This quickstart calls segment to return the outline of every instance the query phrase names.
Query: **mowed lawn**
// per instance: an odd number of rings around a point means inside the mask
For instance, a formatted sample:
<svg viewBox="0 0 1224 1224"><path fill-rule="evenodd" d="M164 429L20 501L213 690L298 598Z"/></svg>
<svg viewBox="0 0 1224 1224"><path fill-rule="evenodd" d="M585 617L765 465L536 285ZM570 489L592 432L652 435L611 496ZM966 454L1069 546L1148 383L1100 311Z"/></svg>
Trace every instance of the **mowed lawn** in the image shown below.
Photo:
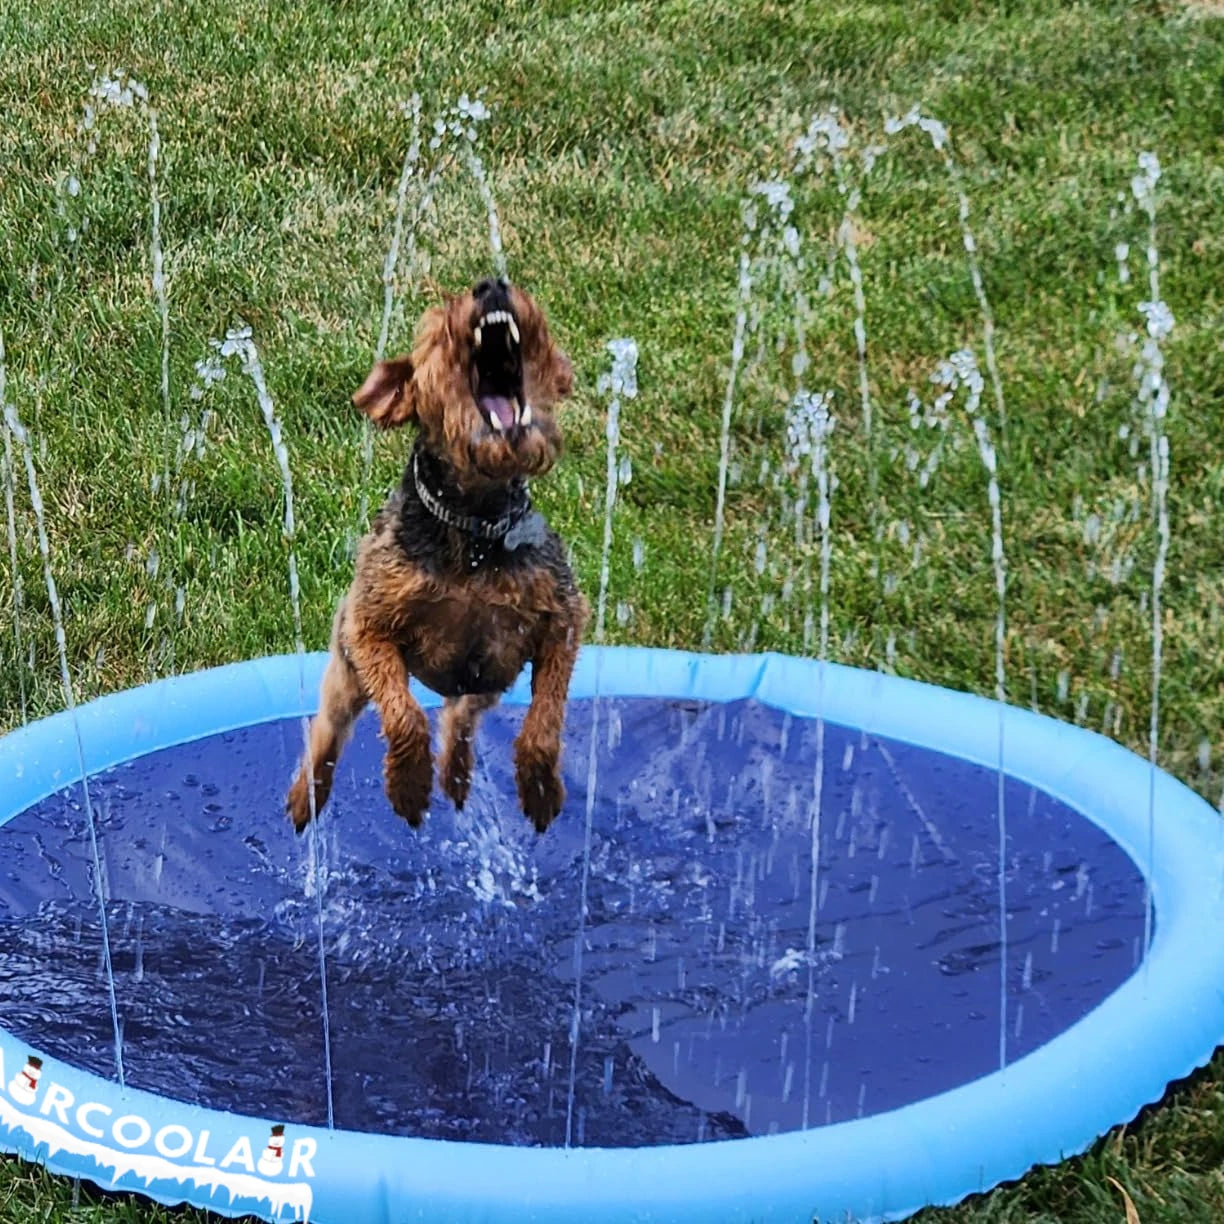
<svg viewBox="0 0 1224 1224"><path fill-rule="evenodd" d="M993 327L1005 420L988 376L980 408L997 453L1007 573L1005 661L1008 699L1105 731L1146 753L1152 700L1152 600L1161 525L1133 374L1149 291L1148 220L1130 190L1141 152L1155 153L1159 292L1177 320L1163 347L1170 471L1159 762L1217 804L1224 789L1224 329L1224 11L1218 3L799 3L717 0L612 5L558 0L399 4L353 0L219 4L9 0L0 13L0 318L9 400L32 434L75 694L82 700L160 675L293 648L281 482L251 385L236 369L198 401L196 363L237 319L250 326L290 452L306 646L321 649L363 514L399 476L407 439L378 438L367 476L361 423L348 400L369 369L384 316L384 272L417 94L427 142L404 199L410 231L395 278L388 351L402 350L435 282L459 289L491 266L486 208L469 172L427 148L434 122L465 94L490 108L476 140L497 202L509 273L542 301L578 372L562 467L536 488L537 501L568 539L586 591L600 588L609 339L635 338L640 394L623 405L620 447L632 470L618 497L607 596L607 641L700 648L817 649L819 548L779 511L796 478L785 466L786 407L795 390L794 286L763 269L733 406L725 533L709 619L721 420L733 345L744 198L752 182L790 174L794 143L818 113L837 111L850 142L844 163L792 183L808 390L832 392L829 657L979 692L994 692L995 593L986 473L959 397L947 425L911 423L910 390L931 407L933 370L965 346L987 374L982 317L957 213L963 189ZM1104 1137L1088 1154L962 1205L922 1215L923 1224L1115 1224L1132 1204L1143 1224L1224 1220L1224 1062L1218 1059L1137 1121ZM20 623L5 538L0 569L0 731L63 707L58 661L21 458L15 454ZM12 1161L0 1163L0 1221L204 1219L94 1192ZM169 414L161 390L162 324L151 280L148 107L101 108L82 126L91 82L122 70L146 85L160 136L157 176L169 322ZM948 125L958 178L917 130L886 139L883 121L915 107ZM204 453L187 456L168 493L162 474L204 406L212 412ZM859 369L854 284L838 231L852 240L862 272L865 365ZM423 179L438 165L434 205L417 216ZM917 478L942 436L947 442L925 488ZM860 377L864 370L873 430L865 430ZM858 154L884 145L868 174Z"/></svg>

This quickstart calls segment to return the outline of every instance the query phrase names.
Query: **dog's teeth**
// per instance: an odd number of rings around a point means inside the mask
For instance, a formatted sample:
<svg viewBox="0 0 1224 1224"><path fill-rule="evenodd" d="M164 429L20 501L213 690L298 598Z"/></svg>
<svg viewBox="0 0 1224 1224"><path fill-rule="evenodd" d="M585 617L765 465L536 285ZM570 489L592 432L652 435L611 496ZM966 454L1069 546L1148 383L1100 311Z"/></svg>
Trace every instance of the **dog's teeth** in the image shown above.
<svg viewBox="0 0 1224 1224"><path fill-rule="evenodd" d="M504 431L504 427L498 416L494 413L489 417L490 423L494 430L500 433Z"/></svg>
<svg viewBox="0 0 1224 1224"><path fill-rule="evenodd" d="M526 427L530 425L532 420L532 409L529 403L522 407L520 418L520 422L521 426Z"/></svg>
<svg viewBox="0 0 1224 1224"><path fill-rule="evenodd" d="M520 343L520 333L515 320L509 312L498 310L489 313L482 317L476 329L478 337L481 328L493 325L503 325L507 326L515 343Z"/></svg>
<svg viewBox="0 0 1224 1224"><path fill-rule="evenodd" d="M480 349L482 344L482 329L479 324L474 330L474 345L476 349Z"/></svg>

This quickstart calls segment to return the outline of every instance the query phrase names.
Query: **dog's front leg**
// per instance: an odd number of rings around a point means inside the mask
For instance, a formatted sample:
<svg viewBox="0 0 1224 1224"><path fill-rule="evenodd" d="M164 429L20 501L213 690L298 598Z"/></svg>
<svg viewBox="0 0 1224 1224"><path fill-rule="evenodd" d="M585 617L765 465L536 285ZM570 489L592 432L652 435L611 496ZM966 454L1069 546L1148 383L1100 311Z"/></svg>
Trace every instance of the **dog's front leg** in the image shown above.
<svg viewBox="0 0 1224 1224"><path fill-rule="evenodd" d="M342 601L334 619L329 658L323 677L318 711L310 726L308 745L297 776L288 795L286 806L297 831L302 832L313 816L321 811L329 795L340 752L350 737L353 725L368 699L357 672L346 655L344 641L345 605Z"/></svg>
<svg viewBox="0 0 1224 1224"><path fill-rule="evenodd" d="M393 641L380 637L363 627L350 632L348 641L350 657L379 712L387 747L384 762L384 778L386 794L394 810L414 827L418 827L428 808L432 786L432 768L429 725L423 710L410 693L408 672L399 648Z"/></svg>
<svg viewBox="0 0 1224 1224"><path fill-rule="evenodd" d="M544 832L561 809L566 794L559 770L562 731L567 693L585 622L585 603L579 603L566 610L567 614L552 617L546 634L532 661L532 700L515 743L516 778L521 807L538 832Z"/></svg>

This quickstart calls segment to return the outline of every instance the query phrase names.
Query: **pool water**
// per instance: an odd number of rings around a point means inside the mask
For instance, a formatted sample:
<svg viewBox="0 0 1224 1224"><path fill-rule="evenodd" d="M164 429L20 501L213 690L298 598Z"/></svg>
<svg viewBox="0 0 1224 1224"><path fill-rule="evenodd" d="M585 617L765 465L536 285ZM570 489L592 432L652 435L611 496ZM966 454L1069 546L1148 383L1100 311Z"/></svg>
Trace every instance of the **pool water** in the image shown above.
<svg viewBox="0 0 1224 1224"><path fill-rule="evenodd" d="M273 721L152 753L93 778L127 1083L175 1099L297 1123L327 1124L319 960L320 911L326 965L335 1124L349 1130L550 1146L574 1145L635 1146L770 1134L891 1110L992 1073L1045 1043L1095 1007L1136 969L1143 942L1144 884L1135 864L1099 828L1057 800L1014 779L1006 779L1007 991L1002 1017L997 778L991 769L840 726L801 719L760 703L625 698L571 701L566 731L566 810L539 838L516 806L511 744L523 711L507 706L488 715L478 736L479 770L466 811L457 815L440 792L419 832L397 819L382 794L378 721L367 713L342 759L317 842L323 877L312 871L312 835L295 837L281 806L303 740L298 720ZM113 1079L114 1046L88 837L79 784L45 798L0 828L0 1024L47 1054ZM575 972L592 727L597 741L589 878L578 991ZM818 756L823 769L817 838L810 818ZM813 843L817 844L815 939L811 940Z"/></svg>

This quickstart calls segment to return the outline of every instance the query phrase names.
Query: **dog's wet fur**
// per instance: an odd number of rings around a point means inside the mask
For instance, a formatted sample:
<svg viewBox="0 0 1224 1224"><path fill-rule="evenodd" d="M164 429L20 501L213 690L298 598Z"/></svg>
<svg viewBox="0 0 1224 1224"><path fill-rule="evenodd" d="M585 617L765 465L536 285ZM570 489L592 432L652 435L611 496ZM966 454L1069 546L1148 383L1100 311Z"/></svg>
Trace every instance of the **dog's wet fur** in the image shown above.
<svg viewBox="0 0 1224 1224"><path fill-rule="evenodd" d="M444 697L438 765L441 787L459 809L469 795L476 723L531 662L532 699L514 746L517 786L521 807L540 833L556 818L565 798L558 765L567 690L589 609L575 582L560 539L531 506L526 479L547 473L560 455L561 438L552 410L573 389L571 362L553 342L543 313L524 291L501 280L487 280L424 314L411 355L378 363L352 400L382 430L413 424L418 437L402 479L358 547L354 579L336 614L318 712L311 724L308 750L288 795L287 809L299 833L327 801L337 761L360 711L371 701L377 706L387 744L383 780L392 808L415 828L428 808L433 780L430 733L425 714L408 689L410 675Z"/></svg>

